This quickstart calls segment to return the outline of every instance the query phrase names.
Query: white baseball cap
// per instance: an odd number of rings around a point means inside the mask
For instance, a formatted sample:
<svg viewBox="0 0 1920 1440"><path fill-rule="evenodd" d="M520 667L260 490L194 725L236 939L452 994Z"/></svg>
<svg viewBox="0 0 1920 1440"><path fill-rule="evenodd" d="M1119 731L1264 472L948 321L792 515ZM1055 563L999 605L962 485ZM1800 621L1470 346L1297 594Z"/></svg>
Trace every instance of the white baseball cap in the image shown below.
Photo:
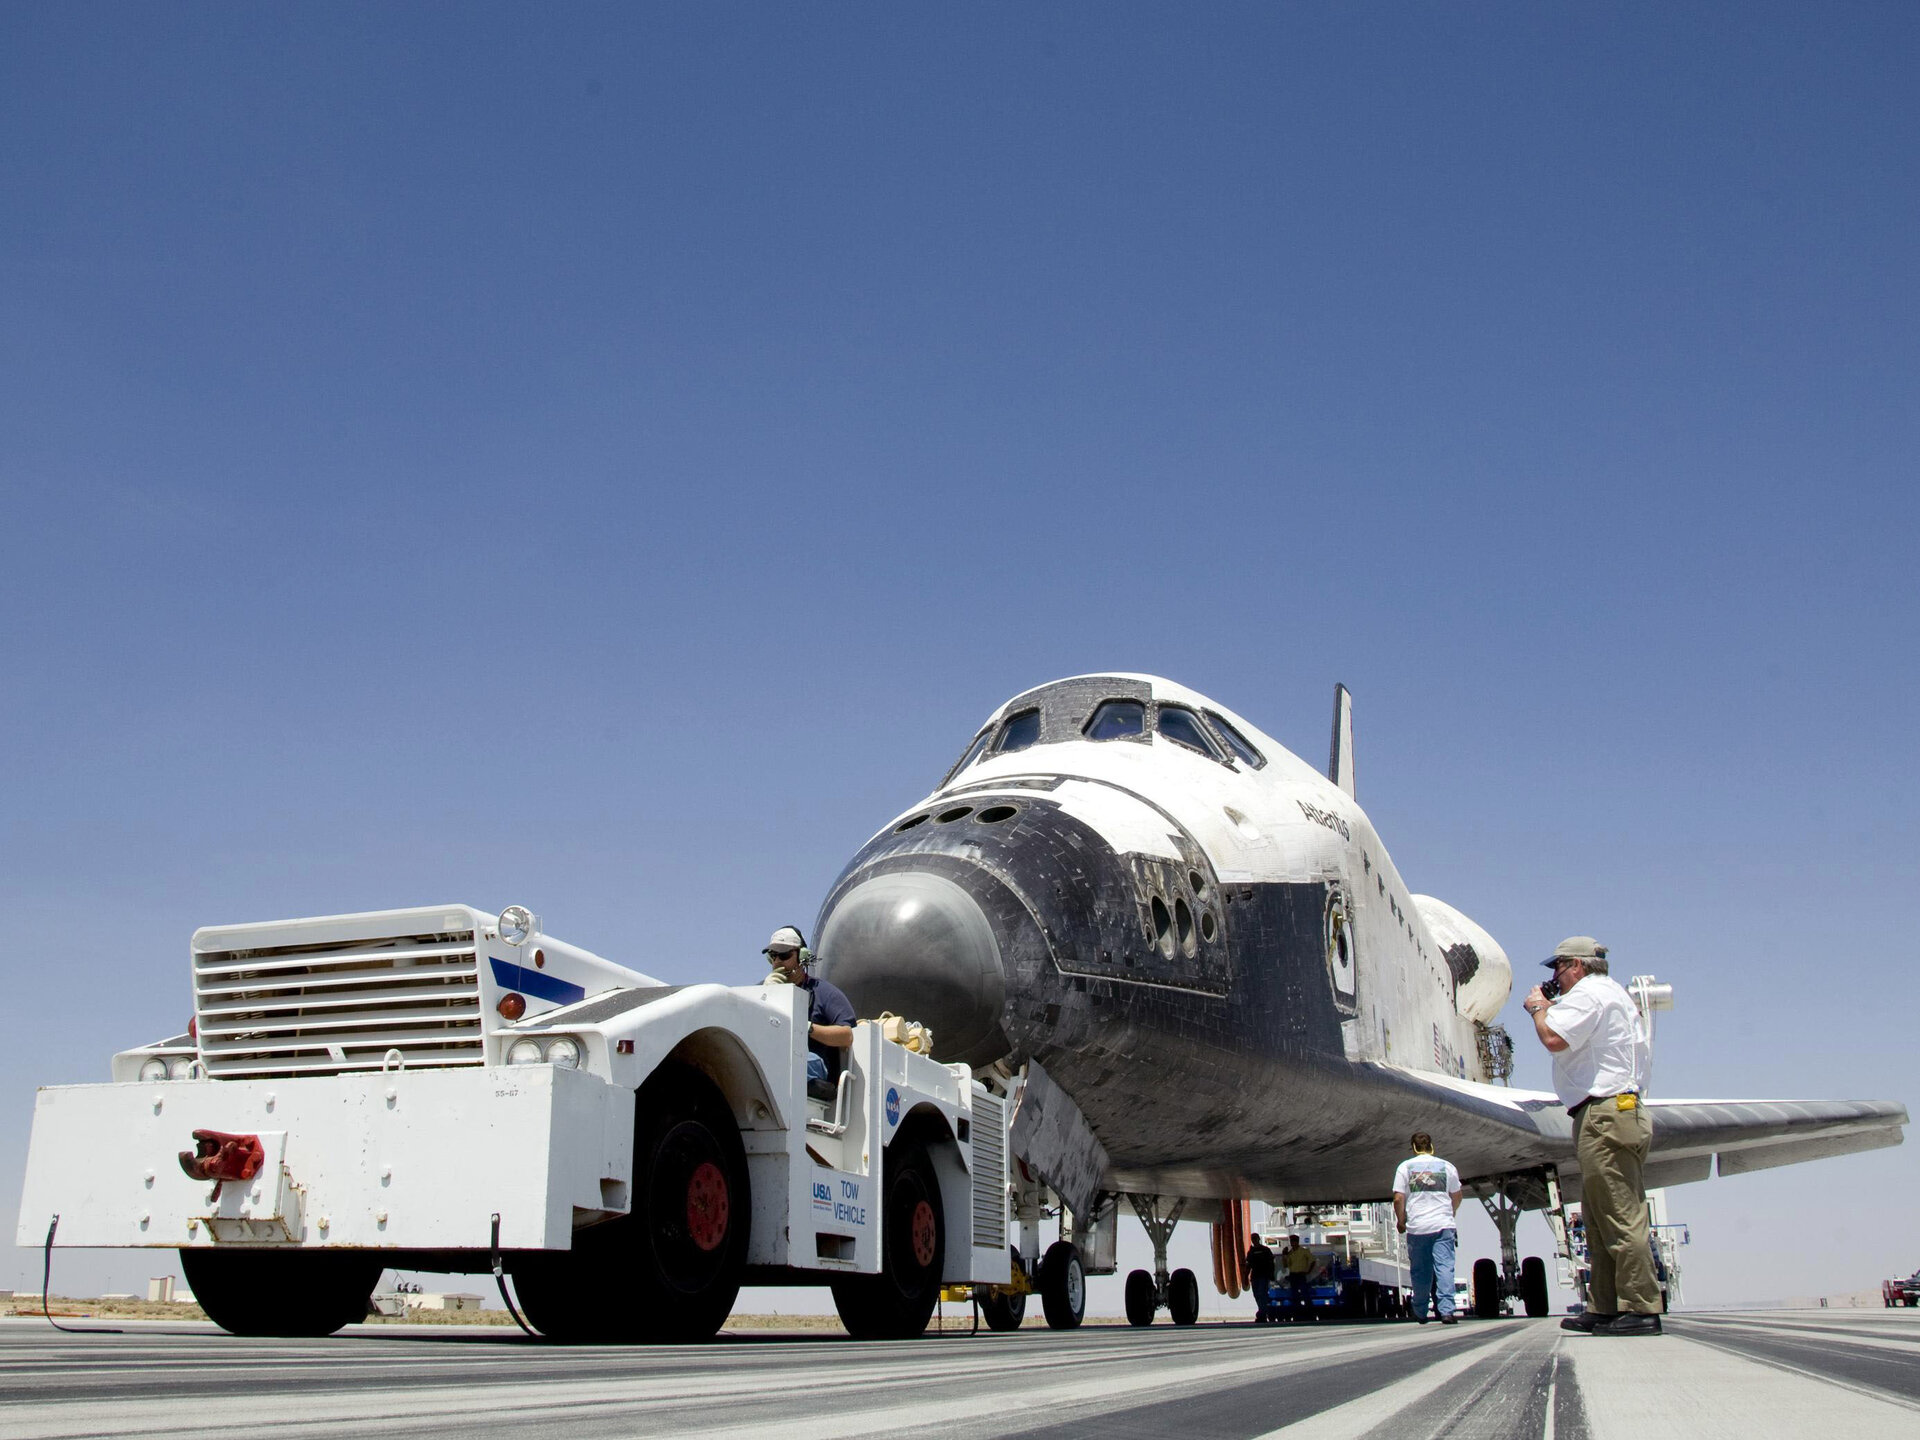
<svg viewBox="0 0 1920 1440"><path fill-rule="evenodd" d="M796 951L803 948L804 942L800 933L795 927L784 926L774 931L767 946L763 947L763 953L770 954L775 952Z"/></svg>

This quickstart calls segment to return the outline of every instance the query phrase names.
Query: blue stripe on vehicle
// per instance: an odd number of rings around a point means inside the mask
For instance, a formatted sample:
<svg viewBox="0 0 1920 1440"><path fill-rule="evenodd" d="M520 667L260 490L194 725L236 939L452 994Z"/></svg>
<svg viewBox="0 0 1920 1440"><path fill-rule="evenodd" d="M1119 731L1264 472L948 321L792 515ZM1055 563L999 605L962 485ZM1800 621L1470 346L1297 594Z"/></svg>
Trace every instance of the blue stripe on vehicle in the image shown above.
<svg viewBox="0 0 1920 1440"><path fill-rule="evenodd" d="M586 993L583 987L537 971L514 965L494 957L489 957L496 983L505 989L564 1005L570 1005L585 998Z"/></svg>

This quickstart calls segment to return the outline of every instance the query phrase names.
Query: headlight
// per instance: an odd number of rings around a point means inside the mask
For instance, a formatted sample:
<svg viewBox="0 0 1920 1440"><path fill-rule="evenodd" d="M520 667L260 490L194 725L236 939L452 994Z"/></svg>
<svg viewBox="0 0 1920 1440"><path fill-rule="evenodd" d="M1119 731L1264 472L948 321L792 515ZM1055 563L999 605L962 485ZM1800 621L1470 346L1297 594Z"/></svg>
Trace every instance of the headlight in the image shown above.
<svg viewBox="0 0 1920 1440"><path fill-rule="evenodd" d="M510 905L500 912L497 922L499 938L509 945L518 946L524 943L533 929L533 917L526 908L518 905Z"/></svg>
<svg viewBox="0 0 1920 1440"><path fill-rule="evenodd" d="M167 1062L167 1078L178 1080L193 1078L194 1072L199 1063L196 1055L175 1056Z"/></svg>
<svg viewBox="0 0 1920 1440"><path fill-rule="evenodd" d="M166 1059L155 1057L143 1062L138 1073L138 1079L144 1082L170 1079Z"/></svg>
<svg viewBox="0 0 1920 1440"><path fill-rule="evenodd" d="M560 1068L579 1069L583 1059L583 1048L580 1042L572 1037L561 1036L548 1041L545 1056L547 1063Z"/></svg>
<svg viewBox="0 0 1920 1440"><path fill-rule="evenodd" d="M529 1065L542 1063L543 1058L540 1042L528 1036L515 1041L506 1052L506 1060L509 1065Z"/></svg>

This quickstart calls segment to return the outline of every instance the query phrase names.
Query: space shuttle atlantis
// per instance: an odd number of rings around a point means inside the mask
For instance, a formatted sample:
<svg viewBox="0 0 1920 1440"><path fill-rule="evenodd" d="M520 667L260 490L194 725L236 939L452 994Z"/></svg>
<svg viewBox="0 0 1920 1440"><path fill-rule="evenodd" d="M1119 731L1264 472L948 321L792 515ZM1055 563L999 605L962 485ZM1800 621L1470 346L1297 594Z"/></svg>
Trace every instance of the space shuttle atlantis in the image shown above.
<svg viewBox="0 0 1920 1440"><path fill-rule="evenodd" d="M1513 985L1509 958L1485 930L1448 904L1410 890L1355 796L1350 700L1337 689L1330 763L1324 776L1235 712L1156 676L1103 674L1062 679L1022 693L999 707L934 793L888 822L849 862L825 899L816 930L821 968L867 1016L890 1010L931 1026L937 1057L1044 1079L1048 1120L1030 1158L1077 1215L1121 1195L1188 1199L1188 1218L1204 1218L1210 1201L1355 1202L1384 1199L1411 1131L1430 1130L1473 1192L1512 1209L1553 1207L1555 1190L1577 1174L1570 1120L1552 1095L1507 1087L1512 1045L1496 1021ZM1768 1167L1901 1143L1907 1112L1899 1103L1825 1100L1692 1101L1653 1096L1649 1187Z"/></svg>

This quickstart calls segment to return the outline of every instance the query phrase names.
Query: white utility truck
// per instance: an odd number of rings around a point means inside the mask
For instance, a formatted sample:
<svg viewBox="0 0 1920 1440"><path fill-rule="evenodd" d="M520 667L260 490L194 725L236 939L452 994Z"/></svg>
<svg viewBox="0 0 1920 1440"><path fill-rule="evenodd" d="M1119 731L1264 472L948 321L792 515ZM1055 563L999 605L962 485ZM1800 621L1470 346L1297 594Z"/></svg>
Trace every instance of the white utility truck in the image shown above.
<svg viewBox="0 0 1920 1440"><path fill-rule="evenodd" d="M200 929L192 939L193 1022L186 1034L114 1056L111 1082L39 1090L17 1235L22 1246L177 1248L196 1299L221 1326L240 1334L322 1335L359 1319L384 1268L478 1274L502 1266L533 1326L558 1341L703 1340L726 1320L741 1284L827 1284L850 1331L874 1339L922 1334L944 1284L967 1285L1002 1308L1025 1287L1009 1261L1006 1094L884 1037L879 1023L858 1023L836 1086L808 1094L807 994L787 984L669 986L548 936L522 906L493 915L456 905Z"/></svg>

